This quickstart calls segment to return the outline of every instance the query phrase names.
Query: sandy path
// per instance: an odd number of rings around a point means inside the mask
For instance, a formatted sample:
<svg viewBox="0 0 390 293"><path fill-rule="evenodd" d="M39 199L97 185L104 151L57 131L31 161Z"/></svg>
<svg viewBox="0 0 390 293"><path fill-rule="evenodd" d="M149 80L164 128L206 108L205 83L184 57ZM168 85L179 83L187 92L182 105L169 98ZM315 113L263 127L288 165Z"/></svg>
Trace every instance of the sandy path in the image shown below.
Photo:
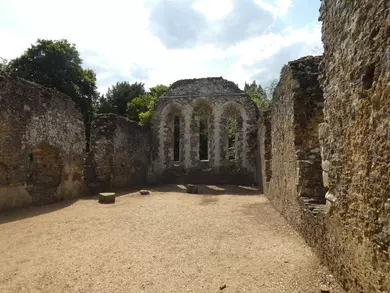
<svg viewBox="0 0 390 293"><path fill-rule="evenodd" d="M320 282L331 281L332 293L342 292L300 237L280 216L264 196L243 196L254 192L242 188L230 187L217 192L203 186L203 192L211 192L215 195L191 195L180 192L178 187L165 186L153 191L151 196L124 195L117 198L116 205L99 205L95 198L56 204L0 216L0 292L180 292L259 292L318 293ZM221 291L219 287L226 284L226 289Z"/></svg>

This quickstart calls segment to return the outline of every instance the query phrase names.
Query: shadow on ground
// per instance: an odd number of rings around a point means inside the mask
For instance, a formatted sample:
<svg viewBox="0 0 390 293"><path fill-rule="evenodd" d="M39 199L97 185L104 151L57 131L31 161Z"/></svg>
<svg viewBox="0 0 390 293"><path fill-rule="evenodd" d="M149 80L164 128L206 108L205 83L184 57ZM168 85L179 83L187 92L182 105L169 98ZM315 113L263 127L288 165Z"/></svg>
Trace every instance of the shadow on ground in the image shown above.
<svg viewBox="0 0 390 293"><path fill-rule="evenodd" d="M33 206L16 209L8 210L0 212L0 224L16 221L41 215L57 211L70 206L76 202L82 199L74 199L70 200L66 200L59 202L50 204L43 206Z"/></svg>
<svg viewBox="0 0 390 293"><path fill-rule="evenodd" d="M225 195L230 194L228 195L249 196L255 196L261 194L260 190L256 187L245 186L223 185L198 185L199 189L199 195ZM149 190L160 192L182 192L186 193L186 185L162 185L154 187Z"/></svg>
<svg viewBox="0 0 390 293"><path fill-rule="evenodd" d="M11 210L0 212L0 224L16 221L41 215L57 211L66 208L79 201L88 200L98 200L98 194L87 196L81 198L69 200L65 200L43 206L33 206ZM248 196L255 196L260 194L259 190L255 187L226 185L199 185L199 195L206 196L202 200L203 205L217 203L217 199L212 197L208 198L207 196L215 196L229 194L229 195ZM137 193L142 189L147 189L152 192L173 193L171 192L182 193L186 193L186 185L162 185L161 186L147 187L139 188L141 187L136 187L123 190L114 189L110 190L104 190L104 192L115 192L117 197Z"/></svg>
<svg viewBox="0 0 390 293"><path fill-rule="evenodd" d="M79 198L73 199L64 200L57 202L41 206L30 206L26 207L2 211L0 213L0 224L16 221L41 215L57 211L68 207L79 201L89 200L93 200L98 201L98 194L93 194L95 195L90 195ZM103 192L115 192L117 197L137 192L142 188L136 187L138 188L131 188L124 190L116 190L118 189L110 190L106 190Z"/></svg>

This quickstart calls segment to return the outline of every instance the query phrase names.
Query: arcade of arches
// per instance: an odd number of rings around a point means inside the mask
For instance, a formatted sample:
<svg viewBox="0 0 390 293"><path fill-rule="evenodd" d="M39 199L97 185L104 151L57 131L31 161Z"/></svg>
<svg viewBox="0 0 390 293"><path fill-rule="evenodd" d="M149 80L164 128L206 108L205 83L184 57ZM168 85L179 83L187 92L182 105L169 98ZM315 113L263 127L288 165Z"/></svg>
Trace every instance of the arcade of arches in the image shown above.
<svg viewBox="0 0 390 293"><path fill-rule="evenodd" d="M151 180L156 182L175 183L224 183L253 184L257 181L256 164L257 128L258 112L257 107L253 101L237 88L235 84L219 78L208 78L206 79L187 80L187 84L176 87L176 83L172 85L166 94L158 100L152 121L152 136L153 142ZM197 94L192 94L201 91L201 88L204 92Z"/></svg>

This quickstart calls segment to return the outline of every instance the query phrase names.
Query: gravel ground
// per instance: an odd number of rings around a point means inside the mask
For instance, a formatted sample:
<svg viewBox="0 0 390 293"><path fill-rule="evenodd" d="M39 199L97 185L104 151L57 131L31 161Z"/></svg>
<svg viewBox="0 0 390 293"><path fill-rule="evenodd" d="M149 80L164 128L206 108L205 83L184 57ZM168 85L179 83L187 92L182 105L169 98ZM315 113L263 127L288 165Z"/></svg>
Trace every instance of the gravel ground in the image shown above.
<svg viewBox="0 0 390 293"><path fill-rule="evenodd" d="M267 199L249 188L237 187L201 187L201 195L186 194L177 186L163 186L153 190L150 196L140 196L136 193L123 194L113 205L98 205L96 197L59 203L48 206L31 208L0 216L0 292L181 292L217 292L318 293L321 284L328 282L332 293L343 292L300 237L273 208Z"/></svg>

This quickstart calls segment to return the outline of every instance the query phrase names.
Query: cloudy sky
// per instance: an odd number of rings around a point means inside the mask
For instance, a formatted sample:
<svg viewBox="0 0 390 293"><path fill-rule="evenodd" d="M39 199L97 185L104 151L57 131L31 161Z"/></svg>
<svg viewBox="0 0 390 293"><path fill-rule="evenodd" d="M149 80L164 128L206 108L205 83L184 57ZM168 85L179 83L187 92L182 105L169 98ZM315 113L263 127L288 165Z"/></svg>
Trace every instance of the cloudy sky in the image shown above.
<svg viewBox="0 0 390 293"><path fill-rule="evenodd" d="M264 86L279 75L281 67L288 61L307 55L321 53L321 25L318 21L320 0L108 0L69 0L65 1L53 0L0 0L0 57L11 59L20 55L38 38L57 39L65 38L76 45L84 61L84 66L96 70L99 90L104 93L110 85L118 81L143 82L149 87L159 84L170 84L179 79L214 76L222 76L237 83L242 87L246 81L256 80Z"/></svg>

